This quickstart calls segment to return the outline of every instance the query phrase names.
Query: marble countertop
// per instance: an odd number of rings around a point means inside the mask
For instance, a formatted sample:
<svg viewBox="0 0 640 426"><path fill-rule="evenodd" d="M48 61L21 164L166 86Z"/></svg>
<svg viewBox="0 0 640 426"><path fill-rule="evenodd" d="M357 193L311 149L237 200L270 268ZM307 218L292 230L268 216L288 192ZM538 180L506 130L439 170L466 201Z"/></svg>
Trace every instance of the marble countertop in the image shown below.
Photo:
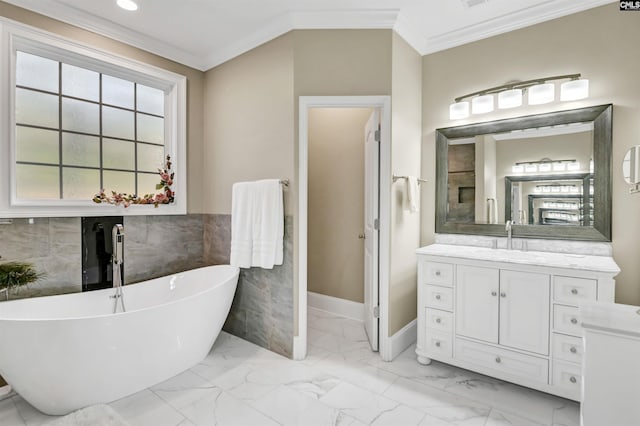
<svg viewBox="0 0 640 426"><path fill-rule="evenodd" d="M580 306L580 312L582 325L586 328L606 331L636 337L640 337L640 307L638 306L610 303L601 303L585 303Z"/></svg>
<svg viewBox="0 0 640 426"><path fill-rule="evenodd" d="M456 258L499 262L554 267L568 269L583 270L617 274L621 271L618 266L610 256L600 256L534 251L527 251L511 250L459 245L441 244L433 244L416 250L416 254L452 257Z"/></svg>

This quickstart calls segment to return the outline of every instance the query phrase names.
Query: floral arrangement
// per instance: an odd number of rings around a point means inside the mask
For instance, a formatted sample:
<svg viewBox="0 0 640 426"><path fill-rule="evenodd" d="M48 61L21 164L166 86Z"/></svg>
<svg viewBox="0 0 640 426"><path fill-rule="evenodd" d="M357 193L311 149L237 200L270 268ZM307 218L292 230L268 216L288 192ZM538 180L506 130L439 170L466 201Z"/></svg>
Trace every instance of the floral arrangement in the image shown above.
<svg viewBox="0 0 640 426"><path fill-rule="evenodd" d="M9 262L0 264L0 291L5 293L7 301L9 297L9 292L12 288L16 288L28 284L37 280L44 275L36 272L32 264L20 262Z"/></svg>
<svg viewBox="0 0 640 426"><path fill-rule="evenodd" d="M170 156L167 155L165 169L158 169L160 179L160 183L156 185L156 190L162 190L162 192L154 194L146 194L141 197L137 195L132 195L124 193L117 193L111 190L111 195L107 195L104 189L94 196L93 201L96 203L105 203L112 204L117 206L122 205L126 208L133 204L153 204L156 208L161 204L169 204L174 201L175 193L171 188L172 183L173 185L174 174L171 170L171 165Z"/></svg>

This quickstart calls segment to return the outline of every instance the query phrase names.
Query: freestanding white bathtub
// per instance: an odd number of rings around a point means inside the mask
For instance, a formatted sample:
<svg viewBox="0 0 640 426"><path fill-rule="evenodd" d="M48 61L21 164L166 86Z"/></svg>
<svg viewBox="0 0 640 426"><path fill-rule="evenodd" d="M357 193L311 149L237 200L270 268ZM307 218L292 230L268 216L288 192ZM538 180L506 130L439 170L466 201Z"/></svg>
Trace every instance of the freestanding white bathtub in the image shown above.
<svg viewBox="0 0 640 426"><path fill-rule="evenodd" d="M110 402L163 381L195 365L205 358L220 332L229 311L237 284L239 269L228 265L201 268L123 287L124 299L127 312L113 314L113 289L19 300L0 303L0 375L26 400L45 414L60 415L94 404Z"/></svg>

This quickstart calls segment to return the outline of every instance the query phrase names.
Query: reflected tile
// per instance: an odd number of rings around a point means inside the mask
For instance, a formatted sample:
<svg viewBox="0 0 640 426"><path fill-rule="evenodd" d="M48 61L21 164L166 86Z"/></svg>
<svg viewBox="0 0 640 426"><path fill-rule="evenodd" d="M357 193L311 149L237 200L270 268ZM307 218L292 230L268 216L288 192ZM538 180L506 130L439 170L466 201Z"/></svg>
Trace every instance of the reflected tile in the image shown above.
<svg viewBox="0 0 640 426"><path fill-rule="evenodd" d="M383 361L379 358L370 360L369 364L399 376L413 380L436 388L443 389L453 380L460 377L464 374L464 370L445 364L434 361L429 365L423 365L418 363L414 352L407 350L391 362L387 362Z"/></svg>
<svg viewBox="0 0 640 426"><path fill-rule="evenodd" d="M553 426L580 426L580 404L576 402L566 400L563 406L554 410L553 415Z"/></svg>
<svg viewBox="0 0 640 426"><path fill-rule="evenodd" d="M367 424L371 423L383 413L398 406L399 404L386 397L370 392L351 384L342 382L319 400L322 402L337 409L348 415L353 417Z"/></svg>
<svg viewBox="0 0 640 426"><path fill-rule="evenodd" d="M182 415L166 402L153 392L147 389L109 404L116 412L122 416L125 421L133 425L140 426L175 426L179 424L184 420L184 416Z"/></svg>
<svg viewBox="0 0 640 426"><path fill-rule="evenodd" d="M212 425L219 426L276 426L279 424L242 401L225 392L218 390L212 390L207 396L185 407L180 410L190 422L197 426L208 426Z"/></svg>
<svg viewBox="0 0 640 426"><path fill-rule="evenodd" d="M547 426L547 424L535 422L531 420L523 418L519 416L509 413L502 412L496 409L492 409L486 422L486 426Z"/></svg>
<svg viewBox="0 0 640 426"><path fill-rule="evenodd" d="M0 401L0 425L13 426L22 426L26 425L12 399L13 398L7 398Z"/></svg>
<svg viewBox="0 0 640 426"><path fill-rule="evenodd" d="M314 398L310 398L286 386L279 386L276 390L250 404L255 408L269 417L286 426L292 426L303 425L307 426L322 425L332 425L337 424L340 413L337 409L328 406L320 402Z"/></svg>
<svg viewBox="0 0 640 426"><path fill-rule="evenodd" d="M315 367L328 373L334 375L342 380L378 394L381 394L399 377L395 374L371 365L355 362L346 361L339 355L332 355L318 362Z"/></svg>

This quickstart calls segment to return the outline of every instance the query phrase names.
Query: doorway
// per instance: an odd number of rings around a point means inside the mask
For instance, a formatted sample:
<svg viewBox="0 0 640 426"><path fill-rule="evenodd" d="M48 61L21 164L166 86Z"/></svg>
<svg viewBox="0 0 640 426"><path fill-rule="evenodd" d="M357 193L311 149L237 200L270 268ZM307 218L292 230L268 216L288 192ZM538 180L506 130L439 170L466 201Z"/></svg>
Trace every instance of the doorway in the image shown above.
<svg viewBox="0 0 640 426"><path fill-rule="evenodd" d="M360 97L300 97L300 123L298 180L299 184L298 265L298 335L294 337L294 359L305 359L307 346L307 296L326 296L348 307L361 306L360 318L363 322L372 350L380 350L383 359L387 359L386 354L389 345L387 316L388 308L389 256L390 121L389 96L364 96ZM343 132L350 132L357 142L346 147ZM330 141L324 145L318 138Z"/></svg>

